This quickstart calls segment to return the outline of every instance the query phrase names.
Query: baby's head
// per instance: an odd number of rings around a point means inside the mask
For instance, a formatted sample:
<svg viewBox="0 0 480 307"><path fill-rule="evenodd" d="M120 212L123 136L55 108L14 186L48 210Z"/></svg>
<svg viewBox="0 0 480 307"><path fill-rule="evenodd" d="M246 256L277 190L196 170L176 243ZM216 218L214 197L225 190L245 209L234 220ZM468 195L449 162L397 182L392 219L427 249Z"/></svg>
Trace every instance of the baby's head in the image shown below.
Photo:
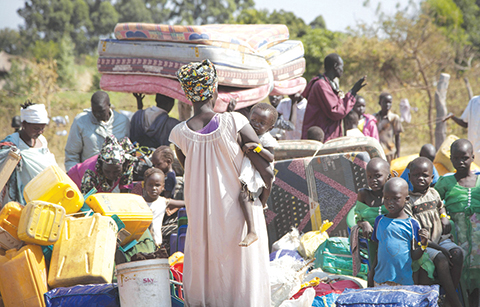
<svg viewBox="0 0 480 307"><path fill-rule="evenodd" d="M412 184L414 192L421 192L427 190L430 186L433 179L433 165L432 161L425 157L419 157L411 161L409 165L409 179Z"/></svg>
<svg viewBox="0 0 480 307"><path fill-rule="evenodd" d="M435 146L431 144L427 144L423 145L418 156L428 158L429 160L433 162L435 158L436 152Z"/></svg>
<svg viewBox="0 0 480 307"><path fill-rule="evenodd" d="M365 98L359 95L356 95L356 102L353 109L358 115L360 118L365 112L366 107L366 103Z"/></svg>
<svg viewBox="0 0 480 307"><path fill-rule="evenodd" d="M367 183L372 191L379 191L383 190L385 184L390 178L390 166L387 161L380 158L373 158L368 162L366 169L367 179Z"/></svg>
<svg viewBox="0 0 480 307"><path fill-rule="evenodd" d="M157 168L161 170L165 174L169 172L172 166L174 159L174 155L173 150L168 146L164 145L157 148L152 155L151 161L155 168Z"/></svg>
<svg viewBox="0 0 480 307"><path fill-rule="evenodd" d="M385 93L381 93L379 97L379 105L381 106L381 110L384 112L388 112L391 109L392 105L393 98L391 94L389 93L383 92Z"/></svg>
<svg viewBox="0 0 480 307"><path fill-rule="evenodd" d="M386 183L383 190L384 205L389 212L389 217L398 217L404 209L406 203L409 199L408 188L408 184L403 178L396 177L389 180Z"/></svg>
<svg viewBox="0 0 480 307"><path fill-rule="evenodd" d="M262 135L273 129L274 126L277 120L278 114L276 110L272 105L265 103L259 103L254 106L251 110L250 115L250 123L257 135Z"/></svg>
<svg viewBox="0 0 480 307"><path fill-rule="evenodd" d="M467 172L470 170L470 166L474 159L473 147L470 141L466 139L459 139L452 143L450 150L451 154L450 159L455 169L459 172Z"/></svg>
<svg viewBox="0 0 480 307"><path fill-rule="evenodd" d="M324 133L323 129L317 126L311 126L307 131L307 139L310 140L315 140L323 143L324 141Z"/></svg>
<svg viewBox="0 0 480 307"><path fill-rule="evenodd" d="M154 201L158 199L164 188L164 184L165 176L161 170L157 168L151 168L146 170L144 174L144 182L143 186L144 190L144 196L148 202Z"/></svg>

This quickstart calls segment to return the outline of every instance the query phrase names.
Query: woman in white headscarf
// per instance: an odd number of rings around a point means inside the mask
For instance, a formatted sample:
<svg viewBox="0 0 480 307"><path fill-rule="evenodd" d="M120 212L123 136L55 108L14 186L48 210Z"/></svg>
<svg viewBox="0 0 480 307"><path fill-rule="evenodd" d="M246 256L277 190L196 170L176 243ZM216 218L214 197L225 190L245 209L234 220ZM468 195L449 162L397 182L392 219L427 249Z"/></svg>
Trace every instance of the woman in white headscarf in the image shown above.
<svg viewBox="0 0 480 307"><path fill-rule="evenodd" d="M8 195L2 195L4 199L3 204L8 200L16 201L24 204L23 194L23 190L26 184L47 167L51 165L57 165L54 155L49 151L47 140L42 134L49 121L48 114L43 104L36 104L28 101L20 107L22 125L20 130L6 137L2 142L8 142L12 143L20 150L21 160L15 171L10 178L9 183Z"/></svg>

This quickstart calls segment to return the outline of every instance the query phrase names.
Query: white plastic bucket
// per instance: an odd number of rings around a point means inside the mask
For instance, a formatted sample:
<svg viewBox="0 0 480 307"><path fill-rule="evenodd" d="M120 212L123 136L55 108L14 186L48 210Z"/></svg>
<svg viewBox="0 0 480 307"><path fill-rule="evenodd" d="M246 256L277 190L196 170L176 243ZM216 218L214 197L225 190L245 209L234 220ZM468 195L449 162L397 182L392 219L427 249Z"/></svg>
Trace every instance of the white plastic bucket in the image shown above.
<svg viewBox="0 0 480 307"><path fill-rule="evenodd" d="M120 299L120 303L121 307L171 307L170 282L168 259L151 259L148 260L129 262L121 264L116 267L116 273Z"/></svg>

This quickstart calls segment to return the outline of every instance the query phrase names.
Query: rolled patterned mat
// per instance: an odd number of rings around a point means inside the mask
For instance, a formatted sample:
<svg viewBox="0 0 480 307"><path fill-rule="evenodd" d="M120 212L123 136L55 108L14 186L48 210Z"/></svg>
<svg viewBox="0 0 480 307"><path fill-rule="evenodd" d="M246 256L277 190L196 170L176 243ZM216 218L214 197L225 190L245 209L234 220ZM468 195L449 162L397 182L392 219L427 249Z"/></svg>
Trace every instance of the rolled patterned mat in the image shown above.
<svg viewBox="0 0 480 307"><path fill-rule="evenodd" d="M176 73L179 68L188 63L171 60L133 57L110 57L100 56L97 62L97 68L100 73L138 75L150 75L176 79ZM250 88L264 85L269 83L269 67L261 69L249 70L225 66L216 64L215 67L217 71L218 81L220 85L245 88ZM285 67L285 76L295 75L295 68L298 72L300 69L295 66Z"/></svg>
<svg viewBox="0 0 480 307"><path fill-rule="evenodd" d="M205 59L209 59L213 64L243 69L255 69L266 68L270 66L262 55L244 52L210 45L183 43L152 41L133 41L110 39L101 39L98 45L98 52L100 57L123 57L128 58L132 57L157 59L177 61L186 63L193 62L199 62ZM289 62L287 61L273 65L276 66Z"/></svg>
<svg viewBox="0 0 480 307"><path fill-rule="evenodd" d="M268 48L284 41L288 40L289 36L288 28L284 25L232 25L226 24L194 26L150 24L146 23L120 23L116 25L114 32L117 39L128 40L148 40L177 42L196 43L208 45L213 45L225 48L254 53Z"/></svg>
<svg viewBox="0 0 480 307"><path fill-rule="evenodd" d="M186 97L180 84L177 80L155 76L137 75L103 74L100 81L100 86L102 90L109 91L133 93L155 94L157 93L162 94L189 104L192 104ZM219 87L219 93L217 101L215 105L215 111L222 112L226 111L231 98L237 99L236 109L244 108L259 102L266 98L269 93L269 84L249 89L242 89L226 87Z"/></svg>

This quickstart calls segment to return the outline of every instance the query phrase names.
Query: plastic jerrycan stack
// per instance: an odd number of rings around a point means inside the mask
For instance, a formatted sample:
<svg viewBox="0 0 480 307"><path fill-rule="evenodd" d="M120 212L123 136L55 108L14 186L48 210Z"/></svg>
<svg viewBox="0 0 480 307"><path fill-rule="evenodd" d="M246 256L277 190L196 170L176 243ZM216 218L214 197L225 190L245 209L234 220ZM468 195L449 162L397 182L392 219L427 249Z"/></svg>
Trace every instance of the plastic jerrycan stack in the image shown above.
<svg viewBox="0 0 480 307"><path fill-rule="evenodd" d="M20 240L30 243L41 245L50 245L56 242L59 238L64 225L65 215L65 210L62 206L42 201L31 201L26 205L22 211L18 229L18 236Z"/></svg>
<svg viewBox="0 0 480 307"><path fill-rule="evenodd" d="M46 168L29 182L24 189L24 196L26 203L35 200L40 200L60 205L65 208L66 214L77 213L83 205L84 199L76 184L72 180L72 179L56 165L53 165Z"/></svg>
<svg viewBox="0 0 480 307"><path fill-rule="evenodd" d="M86 202L92 210L105 216L111 216L115 214L120 218L125 225L125 229L132 234L121 242L122 246L134 240L138 240L150 225L153 218L152 212L145 201L142 196L133 194L117 193L97 193L87 198Z"/></svg>
<svg viewBox="0 0 480 307"><path fill-rule="evenodd" d="M26 245L18 251L13 249L7 251L5 256L0 256L0 290L4 304L7 307L30 306L28 307L45 306L44 295L48 290L47 285L46 267L44 257L40 246L32 245Z"/></svg>
<svg viewBox="0 0 480 307"><path fill-rule="evenodd" d="M118 228L113 219L97 213L89 217L77 218L67 217L64 227L59 240L54 245L53 250L48 278L48 283L52 288L63 287L68 287L80 284L88 284L111 283L113 274L114 264L114 259L116 248L116 239Z"/></svg>
<svg viewBox="0 0 480 307"><path fill-rule="evenodd" d="M9 233L16 239L18 240L18 234L17 236L18 229L21 213L23 206L16 202L7 202L0 212L0 226Z"/></svg>
<svg viewBox="0 0 480 307"><path fill-rule="evenodd" d="M18 226L20 218L21 212L23 208L19 203L13 202L9 202L4 206L0 212L0 247L6 250L12 249L16 249L21 247L23 243L19 239L17 234L18 230Z"/></svg>

